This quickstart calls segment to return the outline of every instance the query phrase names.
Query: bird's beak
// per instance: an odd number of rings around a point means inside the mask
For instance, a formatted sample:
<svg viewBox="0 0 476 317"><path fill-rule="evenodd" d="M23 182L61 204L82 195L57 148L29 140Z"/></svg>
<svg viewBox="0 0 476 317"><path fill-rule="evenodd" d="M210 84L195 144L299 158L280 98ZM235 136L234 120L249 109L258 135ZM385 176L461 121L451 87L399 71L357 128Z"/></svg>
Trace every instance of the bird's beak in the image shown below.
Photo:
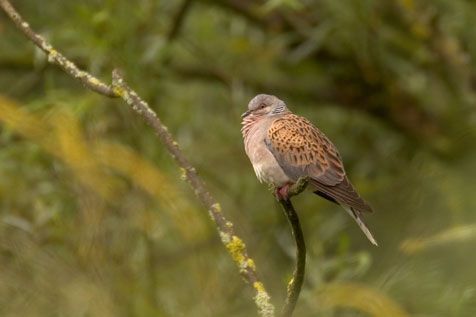
<svg viewBox="0 0 476 317"><path fill-rule="evenodd" d="M248 111L244 112L241 116L241 118L243 118L249 115L251 112L249 109Z"/></svg>

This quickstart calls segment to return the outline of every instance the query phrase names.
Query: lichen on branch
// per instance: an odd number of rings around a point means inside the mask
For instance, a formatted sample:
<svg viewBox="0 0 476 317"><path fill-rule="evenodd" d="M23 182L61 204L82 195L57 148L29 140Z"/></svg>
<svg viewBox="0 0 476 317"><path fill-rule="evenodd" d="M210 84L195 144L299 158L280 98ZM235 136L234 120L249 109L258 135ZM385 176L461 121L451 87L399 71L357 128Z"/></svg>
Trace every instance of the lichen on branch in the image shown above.
<svg viewBox="0 0 476 317"><path fill-rule="evenodd" d="M127 85L119 71L115 70L112 75L112 85L103 82L89 73L80 69L50 44L40 35L34 32L30 26L7 0L0 0L0 6L22 33L46 54L49 62L58 66L66 73L79 81L87 88L106 97L119 98L126 102L145 122L151 126L169 153L183 172L183 176L190 185L197 197L208 211L211 218L215 224L222 241L236 264L245 280L251 285L255 292L254 298L260 315L264 317L274 317L274 307L264 286L257 276L255 263L248 255L245 244L242 239L238 237L234 230L231 222L226 219L221 210L220 204L213 198L202 179L198 175L195 169L184 155L168 130L148 104L133 90Z"/></svg>

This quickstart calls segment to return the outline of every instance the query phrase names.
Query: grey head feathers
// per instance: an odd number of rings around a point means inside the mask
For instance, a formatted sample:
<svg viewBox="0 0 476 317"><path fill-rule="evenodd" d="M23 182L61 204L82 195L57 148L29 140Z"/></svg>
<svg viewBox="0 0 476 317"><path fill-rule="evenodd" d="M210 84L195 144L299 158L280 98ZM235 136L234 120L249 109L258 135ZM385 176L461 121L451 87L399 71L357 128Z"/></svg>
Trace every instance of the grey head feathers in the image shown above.
<svg viewBox="0 0 476 317"><path fill-rule="evenodd" d="M248 110L242 115L242 119L243 118L249 115L262 116L269 116L283 114L289 112L288 108L284 102L275 96L271 95L263 94L259 94L250 101L248 105Z"/></svg>

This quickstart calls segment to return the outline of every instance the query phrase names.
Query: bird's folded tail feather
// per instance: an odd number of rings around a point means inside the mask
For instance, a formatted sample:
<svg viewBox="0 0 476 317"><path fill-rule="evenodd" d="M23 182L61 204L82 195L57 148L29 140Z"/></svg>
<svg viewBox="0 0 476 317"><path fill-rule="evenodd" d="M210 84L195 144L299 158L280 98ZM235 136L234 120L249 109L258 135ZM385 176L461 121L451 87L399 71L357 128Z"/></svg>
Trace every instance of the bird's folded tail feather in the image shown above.
<svg viewBox="0 0 476 317"><path fill-rule="evenodd" d="M378 246L377 242L370 231L360 215L360 212L349 206L342 204L341 205L347 212L356 222L360 228L369 240L373 245Z"/></svg>
<svg viewBox="0 0 476 317"><path fill-rule="evenodd" d="M315 193L331 201L338 203L342 205L347 205L360 212L372 212L372 208L360 197L353 186L347 178L344 178L342 182L336 185L332 186L325 185L320 182L315 180L311 180L311 184L313 185L316 190Z"/></svg>

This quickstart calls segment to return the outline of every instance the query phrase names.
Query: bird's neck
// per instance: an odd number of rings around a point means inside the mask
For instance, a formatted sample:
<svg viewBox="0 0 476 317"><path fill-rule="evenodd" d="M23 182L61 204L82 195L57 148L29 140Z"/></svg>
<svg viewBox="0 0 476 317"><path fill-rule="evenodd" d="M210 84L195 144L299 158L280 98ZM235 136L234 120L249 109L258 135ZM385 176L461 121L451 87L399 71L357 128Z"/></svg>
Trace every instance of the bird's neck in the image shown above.
<svg viewBox="0 0 476 317"><path fill-rule="evenodd" d="M241 131L244 138L248 133L256 121L256 118L253 117L253 115L249 115L244 118L243 119L241 123L242 125Z"/></svg>
<svg viewBox="0 0 476 317"><path fill-rule="evenodd" d="M259 127L263 128L267 127L275 120L279 118L279 116L259 116L252 114L244 118L242 122L241 123L242 127L241 128L241 134L242 132L244 138L246 138L246 136L250 134L255 127Z"/></svg>

